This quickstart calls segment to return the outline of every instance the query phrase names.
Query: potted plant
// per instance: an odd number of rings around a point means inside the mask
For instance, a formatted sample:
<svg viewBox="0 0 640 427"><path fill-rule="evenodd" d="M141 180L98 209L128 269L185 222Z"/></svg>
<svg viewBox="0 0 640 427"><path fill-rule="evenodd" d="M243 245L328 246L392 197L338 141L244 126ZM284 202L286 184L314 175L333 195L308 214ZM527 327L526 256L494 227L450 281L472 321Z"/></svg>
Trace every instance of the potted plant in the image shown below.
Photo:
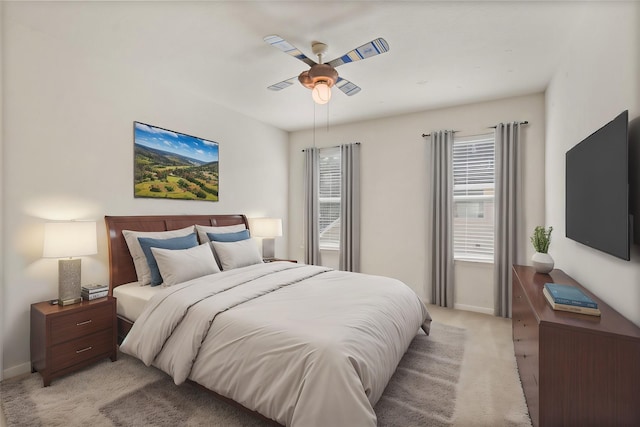
<svg viewBox="0 0 640 427"><path fill-rule="evenodd" d="M536 271L536 272L545 274L550 272L554 267L554 261L548 253L549 246L551 241L551 235L553 227L536 226L533 234L530 239L536 252L534 254L532 258L533 265Z"/></svg>

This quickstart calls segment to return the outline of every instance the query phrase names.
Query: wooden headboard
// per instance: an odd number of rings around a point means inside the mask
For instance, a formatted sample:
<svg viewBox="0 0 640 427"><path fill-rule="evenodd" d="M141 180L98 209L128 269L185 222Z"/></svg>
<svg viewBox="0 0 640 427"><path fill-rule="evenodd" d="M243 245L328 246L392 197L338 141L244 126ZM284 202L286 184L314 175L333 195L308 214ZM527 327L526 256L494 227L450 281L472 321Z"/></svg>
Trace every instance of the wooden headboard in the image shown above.
<svg viewBox="0 0 640 427"><path fill-rule="evenodd" d="M146 231L165 231L183 228L195 224L207 226L224 226L242 224L249 228L246 216L239 214L232 215L177 215L155 216L105 216L109 250L109 278L110 295L114 287L124 284L137 281L137 276L132 258L121 230Z"/></svg>

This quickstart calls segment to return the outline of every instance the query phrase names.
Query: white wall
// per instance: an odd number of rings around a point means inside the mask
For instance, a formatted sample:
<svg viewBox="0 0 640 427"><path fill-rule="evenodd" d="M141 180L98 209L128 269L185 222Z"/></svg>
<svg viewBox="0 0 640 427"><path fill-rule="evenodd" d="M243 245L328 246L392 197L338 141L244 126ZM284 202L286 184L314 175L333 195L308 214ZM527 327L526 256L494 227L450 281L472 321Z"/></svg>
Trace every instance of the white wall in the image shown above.
<svg viewBox="0 0 640 427"><path fill-rule="evenodd" d="M534 252L527 237L535 226L544 223L544 177L543 173L544 149L544 98L542 93L526 96L411 114L333 127L320 124L316 132L316 146L323 147L353 142L361 142L361 157L362 251L361 266L362 272L398 278L414 289L420 297L428 301L427 240L426 229L429 180L428 141L420 135L434 130L453 129L461 136L492 132L488 127L504 121L527 120L531 123L523 128L523 155L525 214L523 227L519 234L522 248L519 262L526 263ZM300 131L291 133L289 152L290 159L289 238L290 255L300 260L304 258L302 224L303 190L303 148L313 146L313 131ZM491 264L480 266L469 263L457 263L455 303L463 308L493 313L493 286ZM335 254L325 253L321 254L326 264L335 265Z"/></svg>
<svg viewBox="0 0 640 427"><path fill-rule="evenodd" d="M3 366L5 377L29 370L29 310L32 303L57 297L57 260L42 259L43 222L50 219L95 219L101 224L105 215L244 213L250 216L280 216L287 225L288 133L213 104L200 94L188 93L151 76L139 74L125 64L112 62L78 53L74 48L48 37L34 28L18 25L10 18L21 10L18 3L4 9L4 94L3 233L5 245L3 255ZM216 203L197 201L170 201L133 198L133 121L138 121L220 142L220 201ZM82 282L108 282L106 233L104 226L98 226L98 255L83 258ZM276 255L287 257L286 238L278 238L276 242Z"/></svg>
<svg viewBox="0 0 640 427"><path fill-rule="evenodd" d="M545 165L547 183L546 202L546 213L547 223L554 226L553 239L549 252L556 261L556 268L562 269L622 314L640 326L640 255L637 244L632 246L631 262L623 261L565 238L565 152L628 108L630 120L640 116L640 89L638 76L640 76L640 4L636 2L613 2L608 3L591 3L590 14L584 17L583 24L589 31L583 31L584 37L576 41L555 74L546 92L547 146Z"/></svg>

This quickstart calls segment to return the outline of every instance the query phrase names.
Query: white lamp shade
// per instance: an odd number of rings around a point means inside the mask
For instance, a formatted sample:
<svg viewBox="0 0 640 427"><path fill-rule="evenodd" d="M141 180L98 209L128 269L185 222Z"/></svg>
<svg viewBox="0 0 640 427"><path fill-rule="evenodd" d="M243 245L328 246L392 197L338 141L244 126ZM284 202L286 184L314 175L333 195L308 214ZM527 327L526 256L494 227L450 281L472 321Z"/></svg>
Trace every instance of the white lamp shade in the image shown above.
<svg viewBox="0 0 640 427"><path fill-rule="evenodd" d="M96 221L73 221L71 222L59 222L45 223L45 232L43 252L43 257L56 258L70 257L97 254Z"/></svg>
<svg viewBox="0 0 640 427"><path fill-rule="evenodd" d="M323 82L318 82L314 87L312 91L312 97L314 101L318 104L324 104L328 103L331 98L331 88L327 84Z"/></svg>
<svg viewBox="0 0 640 427"><path fill-rule="evenodd" d="M249 220L250 222L250 232L253 237L263 237L270 238L282 236L282 220L279 218L253 218Z"/></svg>

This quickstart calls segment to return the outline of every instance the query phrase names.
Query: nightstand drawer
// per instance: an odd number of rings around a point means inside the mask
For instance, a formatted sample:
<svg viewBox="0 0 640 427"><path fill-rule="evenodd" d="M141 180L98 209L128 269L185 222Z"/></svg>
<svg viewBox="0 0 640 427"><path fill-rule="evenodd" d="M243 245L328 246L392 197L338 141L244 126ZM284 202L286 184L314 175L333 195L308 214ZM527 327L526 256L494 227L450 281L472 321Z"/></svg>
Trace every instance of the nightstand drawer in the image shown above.
<svg viewBox="0 0 640 427"><path fill-rule="evenodd" d="M93 307L93 308L72 313L52 319L51 326L51 344L56 344L74 339L106 329L111 329L113 325L113 306L109 304Z"/></svg>
<svg viewBox="0 0 640 427"><path fill-rule="evenodd" d="M52 363L51 371L55 372L61 369L71 366L100 355L109 355L113 350L113 336L114 332L112 328L106 330L52 347L51 351Z"/></svg>

